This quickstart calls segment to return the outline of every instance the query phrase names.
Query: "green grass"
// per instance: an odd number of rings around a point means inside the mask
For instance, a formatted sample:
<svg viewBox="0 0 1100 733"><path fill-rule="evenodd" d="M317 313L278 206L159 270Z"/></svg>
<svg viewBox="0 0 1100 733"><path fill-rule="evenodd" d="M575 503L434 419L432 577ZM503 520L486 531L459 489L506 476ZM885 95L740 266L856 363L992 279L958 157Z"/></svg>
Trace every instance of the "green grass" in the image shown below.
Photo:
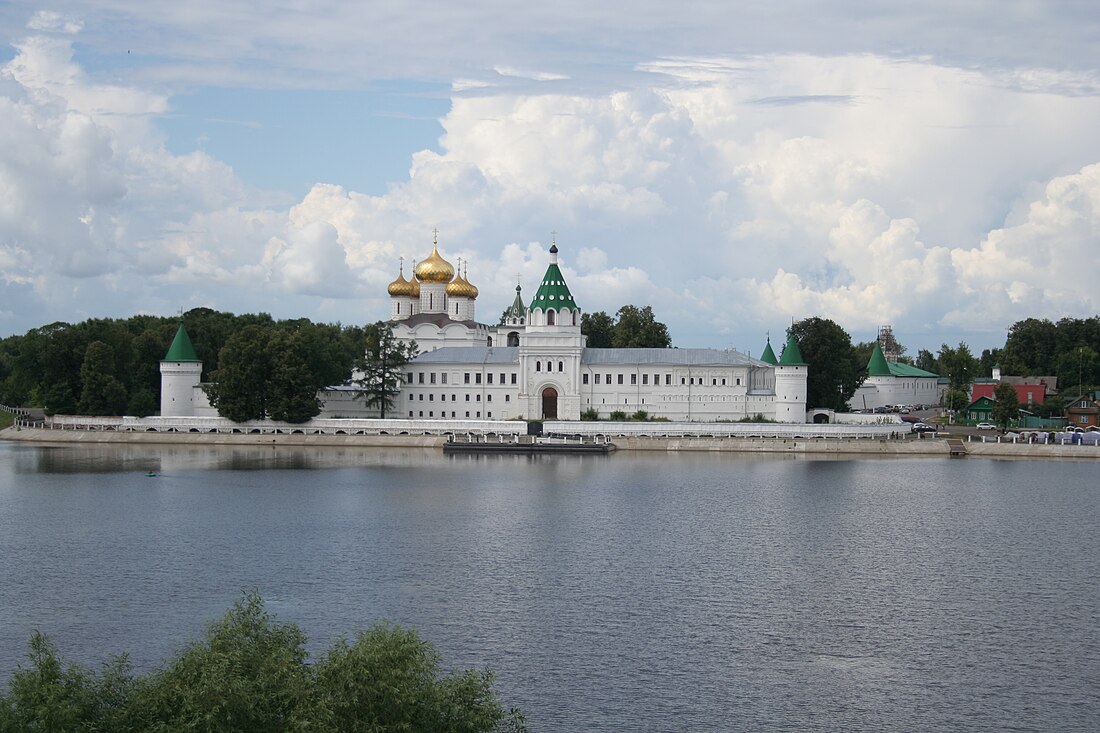
<svg viewBox="0 0 1100 733"><path fill-rule="evenodd" d="M0 411L0 430L5 429L9 427L14 423L15 417L14 415L5 411Z"/></svg>

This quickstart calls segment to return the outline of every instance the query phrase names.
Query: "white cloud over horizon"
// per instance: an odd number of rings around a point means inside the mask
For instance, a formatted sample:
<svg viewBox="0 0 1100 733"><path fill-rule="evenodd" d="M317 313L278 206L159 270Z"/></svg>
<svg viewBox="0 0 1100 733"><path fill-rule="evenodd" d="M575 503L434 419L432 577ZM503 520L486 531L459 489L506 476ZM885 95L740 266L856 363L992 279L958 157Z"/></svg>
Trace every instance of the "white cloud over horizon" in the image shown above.
<svg viewBox="0 0 1100 733"><path fill-rule="evenodd" d="M613 312L624 303L651 304L679 346L732 346L757 353L766 333L813 314L833 318L861 341L887 322L912 350L965 339L977 349L1002 345L1006 327L1025 317L1093 316L1100 308L1092 275L1100 249L1100 145L1092 134L1100 120L1098 71L1035 66L971 68L873 53L780 52L745 55L657 55L634 63L629 83L585 87L574 69L531 57L486 64L482 70L459 68L438 146L411 154L408 176L372 196L318 175L305 197L288 203L244 183L231 165L204 152L170 153L157 121L172 110L172 91L136 79L100 78L80 64L73 42L97 23L64 5L32 15L0 82L0 174L0 331L13 334L52 320L175 310L195 305L360 323L389 317L384 286L397 275L397 258L421 259L431 251L431 228L439 227L441 252L449 261L468 260L470 278L479 288L478 319L493 322L513 298L517 275L529 294L545 268L551 230L557 230L563 268L581 308ZM143 12L116 1L111 12ZM493 77L522 80L521 86L493 83Z"/></svg>

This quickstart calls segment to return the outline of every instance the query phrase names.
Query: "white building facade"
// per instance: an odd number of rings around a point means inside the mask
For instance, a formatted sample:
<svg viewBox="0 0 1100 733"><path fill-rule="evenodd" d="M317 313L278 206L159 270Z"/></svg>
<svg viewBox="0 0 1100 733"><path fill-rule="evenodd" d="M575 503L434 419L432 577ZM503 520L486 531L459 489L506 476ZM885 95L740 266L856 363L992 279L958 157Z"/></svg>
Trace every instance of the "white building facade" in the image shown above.
<svg viewBox="0 0 1100 733"><path fill-rule="evenodd" d="M403 270L389 287L393 333L399 340L416 343L421 353L410 363L392 415L415 419L580 419L583 414L605 419L644 412L651 418L694 421L731 421L756 417L800 424L806 420L806 367L792 338L777 361L769 344L760 360L733 350L697 349L588 349L580 329L581 313L560 270L556 243L550 249L550 263L529 305L524 306L520 286L500 325L485 325L473 320L477 289L439 255L437 241L430 256L415 266L411 280L405 280Z"/></svg>

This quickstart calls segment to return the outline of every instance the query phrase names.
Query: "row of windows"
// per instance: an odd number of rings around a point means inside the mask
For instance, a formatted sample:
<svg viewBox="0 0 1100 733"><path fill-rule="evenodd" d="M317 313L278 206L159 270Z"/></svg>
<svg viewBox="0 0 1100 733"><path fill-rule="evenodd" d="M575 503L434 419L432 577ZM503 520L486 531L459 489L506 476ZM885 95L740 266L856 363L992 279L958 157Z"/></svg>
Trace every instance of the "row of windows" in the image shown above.
<svg viewBox="0 0 1100 733"><path fill-rule="evenodd" d="M553 362L548 360L546 363L546 372L553 372ZM542 362L536 360L535 364L536 372L542 372ZM564 372L564 361L558 361L557 364L558 367L557 372Z"/></svg>
<svg viewBox="0 0 1100 733"><path fill-rule="evenodd" d="M409 401L424 401L425 397L425 393L409 393ZM435 393L427 393L427 401L434 402ZM440 393L440 402L447 402L447 395ZM474 401L481 402L481 394L479 393L474 395ZM464 402L471 402L471 395L466 392ZM486 394L486 402L492 402L493 394ZM452 393L450 396L452 402L457 402L457 395ZM504 402L510 402L510 395L505 393L504 398Z"/></svg>
<svg viewBox="0 0 1100 733"><path fill-rule="evenodd" d="M421 372L416 375L416 384L437 384L437 375L439 384L448 384L448 373L444 372L438 374L434 372L429 373ZM471 376L474 384L482 384L482 373L472 373L466 372L463 376L463 384L471 384ZM500 372L499 377L499 384L503 385L507 383L508 373ZM494 373L485 373L485 380L486 384L494 384ZM414 381L414 374L410 372L406 376L406 383L411 385ZM510 384L517 385L517 376L514 372L510 377Z"/></svg>
<svg viewBox="0 0 1100 733"><path fill-rule="evenodd" d="M705 379L701 377L681 377L680 381L681 385L705 385ZM602 375L596 372L593 376L595 384L602 384L601 379L603 375L606 379L605 383L611 386L613 374L609 373ZM711 378L711 386L719 386L719 380L721 386L727 386L727 378ZM641 378L641 385L650 385L650 374L642 373ZM664 385L672 385L673 374L667 372L664 376ZM630 373L630 385L638 385L638 373ZM661 382L661 374L652 374L652 384L658 386ZM582 384L589 385L589 374L585 372L582 376ZM624 385L624 374L617 375L617 384ZM734 378L735 386L741 386L742 378Z"/></svg>
<svg viewBox="0 0 1100 733"><path fill-rule="evenodd" d="M445 411L440 411L439 418L444 418L448 417ZM428 411L428 418L435 418L434 411ZM456 418L457 414L456 411L450 411L450 418ZM409 410L408 413L409 418L414 418L414 410ZM465 418L471 418L471 411L465 411ZM425 417L423 409L418 412L418 417ZM476 411L474 417L479 418L482 416L480 411ZM491 419L494 415L490 410L487 414L487 418Z"/></svg>

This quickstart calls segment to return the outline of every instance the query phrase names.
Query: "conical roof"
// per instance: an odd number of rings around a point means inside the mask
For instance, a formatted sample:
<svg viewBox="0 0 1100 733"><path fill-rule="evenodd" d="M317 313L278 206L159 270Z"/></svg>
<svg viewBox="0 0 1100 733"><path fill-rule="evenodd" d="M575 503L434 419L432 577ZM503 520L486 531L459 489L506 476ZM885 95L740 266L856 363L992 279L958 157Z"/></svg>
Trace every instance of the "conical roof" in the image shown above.
<svg viewBox="0 0 1100 733"><path fill-rule="evenodd" d="M557 251L556 244L550 248L551 262L546 271L538 289L532 299L530 307L546 310L552 308L556 309L565 308L572 310L578 309L557 263Z"/></svg>
<svg viewBox="0 0 1100 733"><path fill-rule="evenodd" d="M776 365L778 362L771 345L769 336L760 360L771 365Z"/></svg>
<svg viewBox="0 0 1100 733"><path fill-rule="evenodd" d="M507 310L505 314L506 318L513 318L520 319L525 317L526 312L526 308L523 303L521 296L521 286L517 283L516 290L516 295L512 304Z"/></svg>
<svg viewBox="0 0 1100 733"><path fill-rule="evenodd" d="M788 339L778 364L786 366L806 366L799 349L797 342L792 333Z"/></svg>
<svg viewBox="0 0 1100 733"><path fill-rule="evenodd" d="M174 362L200 362L196 352L182 323L181 323L163 361Z"/></svg>
<svg viewBox="0 0 1100 733"><path fill-rule="evenodd" d="M868 376L891 376L891 372L879 343L876 341L874 345L872 353L867 365Z"/></svg>

